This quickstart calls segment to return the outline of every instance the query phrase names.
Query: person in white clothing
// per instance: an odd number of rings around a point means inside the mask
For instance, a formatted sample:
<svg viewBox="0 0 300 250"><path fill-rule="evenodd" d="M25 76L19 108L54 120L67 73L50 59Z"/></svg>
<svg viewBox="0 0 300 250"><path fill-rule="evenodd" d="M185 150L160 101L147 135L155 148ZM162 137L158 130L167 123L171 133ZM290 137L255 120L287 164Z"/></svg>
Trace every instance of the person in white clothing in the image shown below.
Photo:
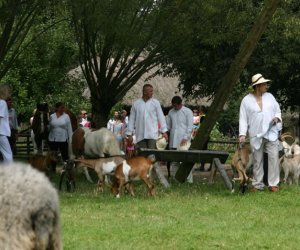
<svg viewBox="0 0 300 250"><path fill-rule="evenodd" d="M279 167L278 147L279 143L278 140L279 132L282 128L282 124L281 111L278 103L272 94L267 92L268 87L267 83L271 80L265 79L261 74L257 74L252 77L252 82L253 92L245 96L242 101L240 106L239 125L239 143L245 143L246 136L248 131L250 143L253 153L254 158L252 190L250 191L260 191L264 189L265 185L263 181L264 170L263 169L263 157L265 151L268 155L268 179L269 191L276 192L280 189L278 188L280 174Z"/></svg>
<svg viewBox="0 0 300 250"><path fill-rule="evenodd" d="M167 116L167 127L169 131L169 149L179 149L186 147L187 150L190 145L193 128L193 112L182 104L182 98L178 96L174 96L171 102L173 108L169 112ZM170 168L171 166L171 176L174 177L179 167L180 163L178 162L172 162ZM192 170L186 180L191 183L193 182Z"/></svg>
<svg viewBox="0 0 300 250"><path fill-rule="evenodd" d="M114 117L109 120L107 124L107 129L109 129L112 133L113 131L114 125L116 121L118 116L119 116L119 112L117 111L114 112Z"/></svg>
<svg viewBox="0 0 300 250"><path fill-rule="evenodd" d="M1 85L0 86L0 151L2 155L4 163L5 162L9 162L13 161L13 156L11 148L7 137L11 137L11 132L9 122L9 118L8 107L6 101L7 99L11 98L11 89L9 85L5 84Z"/></svg>
<svg viewBox="0 0 300 250"><path fill-rule="evenodd" d="M73 132L70 117L65 112L64 113L65 109L64 103L60 102L58 102L55 106L55 112L50 116L49 123L49 132L48 141L49 147L51 151L60 151L62 156L63 161L69 160L68 144L71 140Z"/></svg>
<svg viewBox="0 0 300 250"><path fill-rule="evenodd" d="M128 126L126 134L130 137L135 133L136 139L136 143L138 147L143 148L156 149L156 141L160 133L168 140L166 120L164 115L160 104L158 100L153 98L153 86L149 84L145 84L143 87L143 96L134 102L131 109L130 113Z"/></svg>
<svg viewBox="0 0 300 250"><path fill-rule="evenodd" d="M11 132L11 136L9 137L8 138L13 154L17 153L16 152L16 143L18 136L18 122L16 110L13 107L12 98L9 98L6 100L8 109L9 117L9 121Z"/></svg>

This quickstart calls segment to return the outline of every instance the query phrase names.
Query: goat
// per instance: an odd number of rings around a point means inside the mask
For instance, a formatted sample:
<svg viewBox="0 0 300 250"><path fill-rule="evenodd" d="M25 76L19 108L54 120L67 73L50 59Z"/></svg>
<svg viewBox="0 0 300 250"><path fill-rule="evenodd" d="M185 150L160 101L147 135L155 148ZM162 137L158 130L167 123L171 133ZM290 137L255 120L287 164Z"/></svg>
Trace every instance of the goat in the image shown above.
<svg viewBox="0 0 300 250"><path fill-rule="evenodd" d="M29 164L34 168L40 171L45 173L47 176L49 173L49 171L55 169L58 159L57 156L57 152L52 151L48 151L46 155L39 154L33 155L30 156L29 160Z"/></svg>
<svg viewBox="0 0 300 250"><path fill-rule="evenodd" d="M284 177L283 181L287 183L288 179L290 180L289 183L292 183L292 179L289 179L289 177L290 173L293 177L293 179L295 184L298 185L300 173L300 146L294 142L291 146L285 140L285 138L289 137L293 138L290 134L286 133L281 136L281 138L284 154L280 159L280 165L284 172Z"/></svg>
<svg viewBox="0 0 300 250"><path fill-rule="evenodd" d="M67 180L66 185L68 193L69 192L74 192L75 188L75 172L76 166L74 161L72 160L66 160L68 161L64 162L63 168L61 174L59 184L59 190L63 189L62 188L62 183L65 175L67 175Z"/></svg>
<svg viewBox="0 0 300 250"><path fill-rule="evenodd" d="M56 189L52 185L46 176L40 172L34 169L28 164L14 162L0 166L0 215L0 249L17 249L30 250L35 249L44 250L49 249L58 250L62 249L60 230L59 201Z"/></svg>
<svg viewBox="0 0 300 250"><path fill-rule="evenodd" d="M72 138L72 147L70 150L71 154L70 155L70 159L81 158L79 157L90 158L100 158L108 156L117 156L121 154L121 150L120 149L119 144L114 134L109 130L105 128L102 128L98 130L94 130L87 128L79 128L74 131ZM84 168L85 174L88 181L93 182L90 177L88 173L87 168Z"/></svg>
<svg viewBox="0 0 300 250"><path fill-rule="evenodd" d="M153 196L155 194L154 190L154 186L151 180L151 173L153 166L154 161L155 163L155 156L150 154L147 158L142 156L137 156L127 160L125 160L119 165L117 167L115 171L115 175L114 182L111 188L112 193L116 193L114 192L117 191L116 198L120 198L121 191L123 186L127 186L127 189L132 196L134 196L133 186L132 185L132 181L137 180L143 180L148 188L148 195Z"/></svg>
<svg viewBox="0 0 300 250"><path fill-rule="evenodd" d="M252 179L247 176L246 172L250 167L253 163L253 157L252 150L250 144L239 144L239 146L235 151L234 156L233 154L231 165L233 170L235 168L238 173L239 177L237 178L233 178L233 181L240 181L240 189L244 194L247 185L251 180Z"/></svg>
<svg viewBox="0 0 300 250"><path fill-rule="evenodd" d="M124 160L124 158L120 156L117 156L113 157L104 158L92 159L77 159L73 161L78 162L80 166L86 166L92 169L94 169L98 176L97 191L103 191L103 186L104 176L114 174L116 167L121 164Z"/></svg>

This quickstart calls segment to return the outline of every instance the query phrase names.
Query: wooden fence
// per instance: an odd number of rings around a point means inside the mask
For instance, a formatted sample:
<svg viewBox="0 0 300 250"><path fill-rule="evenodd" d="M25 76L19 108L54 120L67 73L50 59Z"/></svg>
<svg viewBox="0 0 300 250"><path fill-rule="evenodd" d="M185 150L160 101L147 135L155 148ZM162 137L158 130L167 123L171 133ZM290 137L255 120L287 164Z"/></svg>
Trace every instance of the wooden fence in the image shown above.
<svg viewBox="0 0 300 250"><path fill-rule="evenodd" d="M24 159L22 158L28 159L28 158L33 152L33 146L30 135L30 130L28 129L29 130L25 130L18 134L18 139L16 145L16 151L14 155L14 158L19 158ZM209 141L208 148L210 150L226 151L229 153L233 153L237 147L237 140L212 140L214 141Z"/></svg>

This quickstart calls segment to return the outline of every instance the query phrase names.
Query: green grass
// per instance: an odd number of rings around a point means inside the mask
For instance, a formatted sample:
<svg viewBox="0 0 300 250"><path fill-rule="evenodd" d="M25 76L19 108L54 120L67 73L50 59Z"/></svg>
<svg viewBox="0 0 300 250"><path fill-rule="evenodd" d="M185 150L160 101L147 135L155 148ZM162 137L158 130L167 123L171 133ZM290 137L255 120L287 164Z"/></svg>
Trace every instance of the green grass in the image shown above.
<svg viewBox="0 0 300 250"><path fill-rule="evenodd" d="M77 182L77 189L75 193L60 192L62 229L64 249L185 249L298 249L300 244L300 232L299 221L300 213L299 188L294 186L282 186L279 193L262 192L241 194L237 193L231 194L225 187L221 179L217 179L215 184L209 184L200 177L194 184L179 184L172 182L172 187L166 191L162 186L156 183L156 197L152 198L146 196L146 186L142 183L136 183L135 187L136 194L135 198L125 194L120 199L116 199L107 189L102 193L94 194L94 186L81 177Z"/></svg>

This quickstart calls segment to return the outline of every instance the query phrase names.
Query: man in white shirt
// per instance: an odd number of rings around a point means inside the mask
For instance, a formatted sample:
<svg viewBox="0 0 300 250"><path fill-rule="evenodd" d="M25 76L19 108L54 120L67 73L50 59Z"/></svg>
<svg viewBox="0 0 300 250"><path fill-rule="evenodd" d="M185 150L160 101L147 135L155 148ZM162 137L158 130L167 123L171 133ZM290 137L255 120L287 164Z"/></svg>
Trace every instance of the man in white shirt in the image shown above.
<svg viewBox="0 0 300 250"><path fill-rule="evenodd" d="M18 135L18 123L16 110L12 107L12 98L9 98L6 100L8 109L9 117L9 123L11 131L11 136L9 137L8 138L12 151L14 154L16 151L16 143Z"/></svg>
<svg viewBox="0 0 300 250"><path fill-rule="evenodd" d="M193 112L182 104L182 99L178 96L174 96L171 102L173 108L169 112L167 118L167 126L170 133L169 138L169 149L180 149L186 147L186 151L190 145L193 128ZM179 167L179 162L172 162L170 168L171 166L171 176L174 177ZM188 182L192 183L193 181L192 170L187 178Z"/></svg>
<svg viewBox="0 0 300 250"><path fill-rule="evenodd" d="M128 128L126 134L131 137L135 131L137 146L143 148L156 149L156 141L160 133L168 140L166 120L160 104L158 100L153 98L153 86L149 84L145 84L143 87L143 96L134 102L131 109L129 119Z"/></svg>
<svg viewBox="0 0 300 250"><path fill-rule="evenodd" d="M11 132L9 122L9 118L8 107L6 101L7 99L11 97L11 88L6 84L2 84L4 85L0 85L0 152L2 153L3 161L5 162L9 162L13 161L13 156L11 148L7 137L11 137Z"/></svg>
<svg viewBox="0 0 300 250"><path fill-rule="evenodd" d="M276 193L279 189L278 185L280 172L279 170L278 141L279 132L282 128L281 111L279 105L273 95L267 92L268 87L267 83L271 80L265 79L261 74L257 74L252 77L252 82L253 92L245 96L241 102L239 122L239 142L244 144L247 132L248 132L251 146L254 158L252 190L250 191L259 191L263 190L265 185L263 181L264 170L263 169L263 160L264 150L268 155L268 180L269 190Z"/></svg>

